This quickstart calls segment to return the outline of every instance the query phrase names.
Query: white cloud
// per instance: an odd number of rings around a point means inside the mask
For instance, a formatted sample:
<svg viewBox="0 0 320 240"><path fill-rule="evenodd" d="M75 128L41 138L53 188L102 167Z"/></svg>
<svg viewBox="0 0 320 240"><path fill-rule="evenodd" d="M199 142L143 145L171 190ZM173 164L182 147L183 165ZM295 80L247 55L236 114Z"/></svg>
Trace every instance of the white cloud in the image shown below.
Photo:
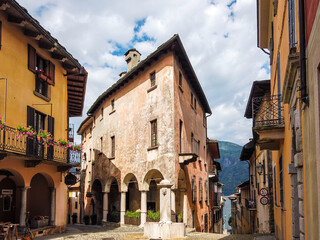
<svg viewBox="0 0 320 240"><path fill-rule="evenodd" d="M118 74L124 70L126 65L123 56L113 55L114 52L134 47L138 49L144 58L176 33L180 35L187 53L201 83L213 112L213 116L208 119L208 137L217 139L232 141L241 144L246 143L251 135L252 122L243 117L252 82L256 80L268 78L268 74L262 66L268 62L268 56L256 47L256 11L255 0L238 0L230 7L226 6L233 1L217 0L213 1L203 0L196 1L190 0L164 0L160 1L126 0L111 1L55 0L19 0L20 4L28 9L30 13L66 47L82 64L86 64L89 74L84 114L82 118L72 119L77 128L88 109L98 96L118 79ZM145 20L138 33L134 32L137 21ZM140 41L132 41L138 37Z"/></svg>

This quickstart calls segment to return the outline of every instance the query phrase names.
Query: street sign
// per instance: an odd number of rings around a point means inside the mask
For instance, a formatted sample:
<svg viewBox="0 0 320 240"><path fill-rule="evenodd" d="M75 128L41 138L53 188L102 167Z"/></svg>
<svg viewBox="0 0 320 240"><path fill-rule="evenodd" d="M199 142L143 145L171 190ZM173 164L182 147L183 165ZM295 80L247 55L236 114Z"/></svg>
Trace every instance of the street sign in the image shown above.
<svg viewBox="0 0 320 240"><path fill-rule="evenodd" d="M263 196L267 196L268 194L268 189L266 188L261 188L260 191L260 195Z"/></svg>
<svg viewBox="0 0 320 240"><path fill-rule="evenodd" d="M265 205L269 204L269 198L267 197L261 197L260 199L260 203L263 205Z"/></svg>

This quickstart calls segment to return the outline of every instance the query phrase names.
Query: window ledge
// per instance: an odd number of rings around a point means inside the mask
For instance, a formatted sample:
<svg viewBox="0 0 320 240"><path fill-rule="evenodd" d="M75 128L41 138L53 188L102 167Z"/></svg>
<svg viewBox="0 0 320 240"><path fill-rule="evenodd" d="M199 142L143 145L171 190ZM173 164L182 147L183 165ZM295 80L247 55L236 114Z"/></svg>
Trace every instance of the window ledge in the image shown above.
<svg viewBox="0 0 320 240"><path fill-rule="evenodd" d="M34 94L35 95L40 98L41 98L46 101L49 102L51 99L39 93L34 90L33 92Z"/></svg>
<svg viewBox="0 0 320 240"><path fill-rule="evenodd" d="M113 113L117 111L115 110L114 110L110 112L109 115L113 114Z"/></svg>
<svg viewBox="0 0 320 240"><path fill-rule="evenodd" d="M146 150L149 151L153 150L158 149L159 145L151 147L150 147Z"/></svg>
<svg viewBox="0 0 320 240"><path fill-rule="evenodd" d="M183 93L184 92L181 86L179 84L179 90Z"/></svg>
<svg viewBox="0 0 320 240"><path fill-rule="evenodd" d="M116 159L114 158L116 157L110 157L107 159L112 160Z"/></svg>
<svg viewBox="0 0 320 240"><path fill-rule="evenodd" d="M152 91L157 88L157 85L156 85L152 87L147 90L148 93Z"/></svg>

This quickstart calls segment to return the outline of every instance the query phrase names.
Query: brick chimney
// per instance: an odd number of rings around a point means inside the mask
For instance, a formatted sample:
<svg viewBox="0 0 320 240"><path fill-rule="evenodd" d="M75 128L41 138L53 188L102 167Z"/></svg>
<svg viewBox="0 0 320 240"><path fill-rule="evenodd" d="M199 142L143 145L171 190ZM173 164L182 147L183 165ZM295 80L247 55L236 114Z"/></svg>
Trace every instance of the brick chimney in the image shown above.
<svg viewBox="0 0 320 240"><path fill-rule="evenodd" d="M135 49L131 49L127 51L124 55L125 55L125 59L127 63L127 72L128 72L133 68L138 65L139 61L140 63L140 58L141 54Z"/></svg>

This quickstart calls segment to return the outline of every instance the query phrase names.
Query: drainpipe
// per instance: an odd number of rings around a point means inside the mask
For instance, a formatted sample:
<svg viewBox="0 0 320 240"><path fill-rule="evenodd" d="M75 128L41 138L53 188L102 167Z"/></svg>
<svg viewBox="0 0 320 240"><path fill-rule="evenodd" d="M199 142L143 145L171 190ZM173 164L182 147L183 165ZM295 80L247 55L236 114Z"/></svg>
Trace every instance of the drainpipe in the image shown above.
<svg viewBox="0 0 320 240"><path fill-rule="evenodd" d="M309 103L309 97L307 93L306 71L306 55L305 48L306 50L305 35L305 24L304 5L304 0L299 0L299 31L300 51L300 68L301 88L300 86L301 94L301 99L304 103L308 105Z"/></svg>

